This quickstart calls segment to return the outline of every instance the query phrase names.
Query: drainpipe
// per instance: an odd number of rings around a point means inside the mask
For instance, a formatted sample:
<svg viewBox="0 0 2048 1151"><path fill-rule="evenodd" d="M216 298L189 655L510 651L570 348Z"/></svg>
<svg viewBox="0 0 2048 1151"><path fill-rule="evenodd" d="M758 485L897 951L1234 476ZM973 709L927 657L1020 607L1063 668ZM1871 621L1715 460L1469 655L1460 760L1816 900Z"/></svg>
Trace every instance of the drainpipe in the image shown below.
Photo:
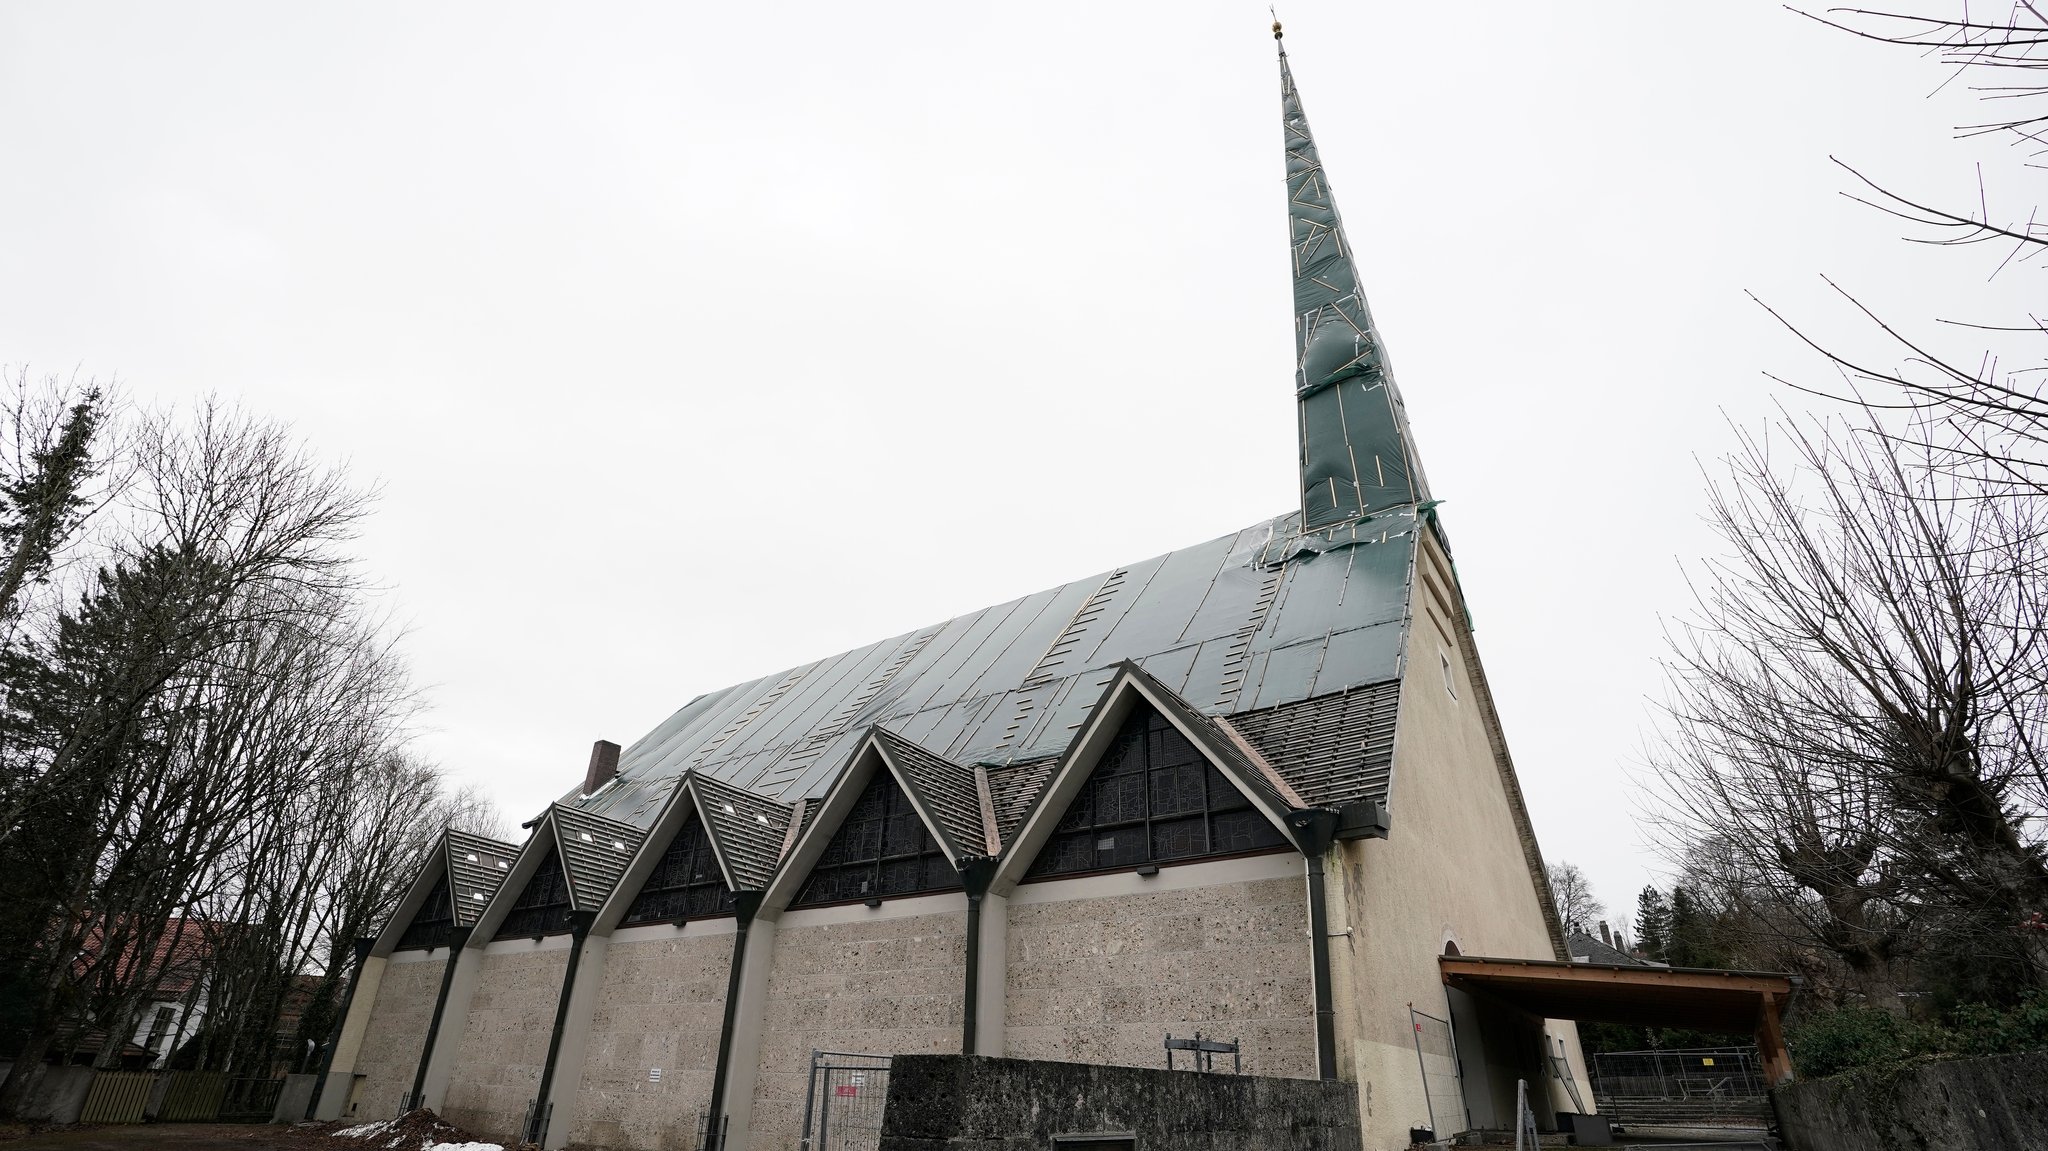
<svg viewBox="0 0 2048 1151"><path fill-rule="evenodd" d="M962 860L958 866L967 898L965 953L965 979L962 1036L962 1053L968 1055L976 1054L979 990L981 969L980 954L981 920L984 899L995 876L997 860L992 857L982 856Z"/></svg>
<svg viewBox="0 0 2048 1151"><path fill-rule="evenodd" d="M366 961L376 942L375 937L360 937L353 942L355 968L346 987L335 1022L329 1035L316 1082L307 1105L304 1118L311 1120L323 1094L342 1032L345 1027Z"/></svg>
<svg viewBox="0 0 2048 1151"><path fill-rule="evenodd" d="M764 891L740 891L734 893L736 930L710 1100L711 1107L704 1147L709 1151L717 1151L723 1144L723 1118L728 1110L724 1098L728 1080L742 975L750 929L763 901Z"/></svg>
<svg viewBox="0 0 2048 1151"><path fill-rule="evenodd" d="M426 1036L412 1089L403 1110L410 1111L423 1105L424 1083L435 1047L451 985L459 959L473 930L473 926L456 926L451 928L449 938L450 953L444 972Z"/></svg>
<svg viewBox="0 0 2048 1151"><path fill-rule="evenodd" d="M1337 1076L1334 1012L1327 909L1324 879L1324 859L1331 847L1338 822L1338 812L1311 808L1289 812L1287 823L1297 846L1305 858L1315 998L1318 1073L1321 1079L1334 1080Z"/></svg>
<svg viewBox="0 0 2048 1151"><path fill-rule="evenodd" d="M587 938L596 916L594 911L575 910L569 913L572 939L549 1044L537 1090L532 1128L528 1133L528 1143L544 1144L550 1104L549 1097L577 971Z"/></svg>

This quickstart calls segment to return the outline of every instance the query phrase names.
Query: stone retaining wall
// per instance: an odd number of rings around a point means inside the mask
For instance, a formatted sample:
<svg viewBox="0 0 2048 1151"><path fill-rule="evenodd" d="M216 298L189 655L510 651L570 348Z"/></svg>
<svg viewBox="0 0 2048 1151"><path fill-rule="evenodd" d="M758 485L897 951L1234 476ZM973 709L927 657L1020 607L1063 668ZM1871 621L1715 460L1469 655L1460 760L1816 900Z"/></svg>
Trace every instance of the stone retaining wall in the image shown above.
<svg viewBox="0 0 2048 1151"><path fill-rule="evenodd" d="M1361 1144L1356 1086L1345 1082L1189 1072L955 1055L904 1055L893 1060L882 1123L880 1151L1043 1151L1057 1136L1117 1134L1135 1135L1135 1147L1204 1151L1359 1151Z"/></svg>
<svg viewBox="0 0 2048 1151"><path fill-rule="evenodd" d="M1773 1092L1784 1142L1795 1151L2048 1151L2048 1051L2014 1055L1927 1062L1896 1069L1860 1071L1787 1085Z"/></svg>

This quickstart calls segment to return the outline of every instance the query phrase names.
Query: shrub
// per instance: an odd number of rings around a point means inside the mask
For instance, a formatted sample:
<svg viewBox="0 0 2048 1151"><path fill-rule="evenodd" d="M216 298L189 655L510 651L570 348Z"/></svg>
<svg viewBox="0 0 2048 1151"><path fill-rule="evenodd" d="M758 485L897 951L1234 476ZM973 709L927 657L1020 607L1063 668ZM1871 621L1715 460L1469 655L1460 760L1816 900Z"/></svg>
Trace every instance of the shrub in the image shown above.
<svg viewBox="0 0 2048 1151"><path fill-rule="evenodd" d="M1941 1048L1939 1032L1872 1007L1842 1007L1814 1014L1787 1035L1790 1053L1799 1076L1810 1078L1830 1075L1855 1068L1897 1063Z"/></svg>

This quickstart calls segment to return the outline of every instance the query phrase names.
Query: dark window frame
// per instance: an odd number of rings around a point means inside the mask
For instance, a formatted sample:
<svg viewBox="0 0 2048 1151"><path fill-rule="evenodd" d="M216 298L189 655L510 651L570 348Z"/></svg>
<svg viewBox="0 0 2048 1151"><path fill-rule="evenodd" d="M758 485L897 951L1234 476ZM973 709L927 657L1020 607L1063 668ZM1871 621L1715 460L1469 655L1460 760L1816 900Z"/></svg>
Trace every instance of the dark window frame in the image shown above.
<svg viewBox="0 0 2048 1151"><path fill-rule="evenodd" d="M571 904L569 887L559 851L551 847L521 891L493 936L493 941L565 933L571 929L570 918Z"/></svg>
<svg viewBox="0 0 2048 1151"><path fill-rule="evenodd" d="M1293 846L1256 805L1157 709L1142 705L1134 709L1060 817L1026 872L1024 881L1071 877L1284 851ZM1198 829L1200 843L1191 845L1185 836Z"/></svg>
<svg viewBox="0 0 2048 1151"><path fill-rule="evenodd" d="M395 945L393 950L434 950L448 945L454 925L454 896L451 880L445 868ZM432 915L437 895L440 903L438 915Z"/></svg>
<svg viewBox="0 0 2048 1151"><path fill-rule="evenodd" d="M727 884L701 817L692 811L657 861L620 922L621 927L680 922L689 919L713 919L735 916L733 893Z"/></svg>
<svg viewBox="0 0 2048 1151"><path fill-rule="evenodd" d="M817 907L963 890L959 873L890 771L879 766L834 833L791 904L792 908ZM872 843L850 842L871 837Z"/></svg>

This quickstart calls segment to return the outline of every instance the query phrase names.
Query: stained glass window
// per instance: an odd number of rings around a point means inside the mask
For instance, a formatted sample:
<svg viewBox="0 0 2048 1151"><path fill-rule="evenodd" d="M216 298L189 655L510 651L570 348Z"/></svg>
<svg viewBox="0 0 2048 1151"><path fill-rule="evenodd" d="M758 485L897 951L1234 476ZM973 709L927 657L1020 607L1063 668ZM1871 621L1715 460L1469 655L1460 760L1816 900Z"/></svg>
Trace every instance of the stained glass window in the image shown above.
<svg viewBox="0 0 2048 1151"><path fill-rule="evenodd" d="M449 934L453 926L451 891L445 871L438 879L396 945L397 950L434 949L449 945Z"/></svg>
<svg viewBox="0 0 2048 1151"><path fill-rule="evenodd" d="M1126 868L1140 865L1284 848L1289 842L1164 716L1143 705L1134 711L1059 822L1027 873L1027 878Z"/></svg>
<svg viewBox="0 0 2048 1151"><path fill-rule="evenodd" d="M960 889L959 876L889 771L878 769L826 846L793 906L807 906Z"/></svg>
<svg viewBox="0 0 2048 1151"><path fill-rule="evenodd" d="M550 850L514 903L493 938L504 939L554 934L570 930L570 893L558 853Z"/></svg>
<svg viewBox="0 0 2048 1151"><path fill-rule="evenodd" d="M721 917L734 914L734 903L699 817L690 815L658 861L623 918L626 925Z"/></svg>

